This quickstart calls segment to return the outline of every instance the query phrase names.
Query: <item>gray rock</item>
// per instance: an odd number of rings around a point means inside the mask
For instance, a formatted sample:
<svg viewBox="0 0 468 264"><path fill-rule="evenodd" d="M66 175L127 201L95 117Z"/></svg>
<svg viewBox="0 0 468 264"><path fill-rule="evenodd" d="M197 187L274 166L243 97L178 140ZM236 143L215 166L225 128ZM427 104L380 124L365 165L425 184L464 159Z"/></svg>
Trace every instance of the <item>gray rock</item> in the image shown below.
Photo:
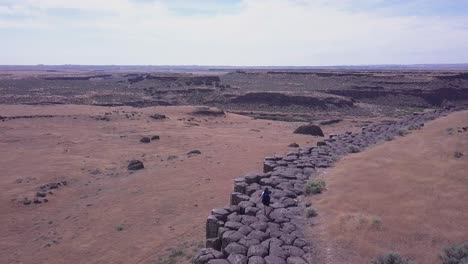
<svg viewBox="0 0 468 264"><path fill-rule="evenodd" d="M285 245L286 246L282 246L283 252L284 250L287 254L287 256L298 257L302 256L306 253L303 250L297 247L293 246Z"/></svg>
<svg viewBox="0 0 468 264"><path fill-rule="evenodd" d="M279 257L275 256L268 256L264 258L265 262L265 264L286 264L286 261L283 259Z"/></svg>
<svg viewBox="0 0 468 264"><path fill-rule="evenodd" d="M242 238L245 236L241 233L237 231L226 231L222 236L222 241L221 239L222 244L222 248L224 248L230 244L230 243L237 242Z"/></svg>
<svg viewBox="0 0 468 264"><path fill-rule="evenodd" d="M253 230L252 228L246 225L241 225L243 226L239 228L238 231L246 236Z"/></svg>
<svg viewBox="0 0 468 264"><path fill-rule="evenodd" d="M245 255L236 254L232 254L228 256L227 260L228 260L230 264L247 264L248 259L247 258Z"/></svg>
<svg viewBox="0 0 468 264"><path fill-rule="evenodd" d="M284 242L276 238L270 238L266 240L261 243L263 245L268 247L269 249L272 246L276 246L281 247L284 243Z"/></svg>
<svg viewBox="0 0 468 264"><path fill-rule="evenodd" d="M316 125L310 124L306 125L304 125L297 128L294 132L296 134L300 134L316 136L324 137L324 134L320 127Z"/></svg>
<svg viewBox="0 0 468 264"><path fill-rule="evenodd" d="M281 257L279 258L285 259L289 256L287 252L280 246L277 245L279 244L270 243L269 251L269 255L272 256Z"/></svg>
<svg viewBox="0 0 468 264"><path fill-rule="evenodd" d="M237 230L243 226L243 224L239 222L235 222L229 221L224 224L225 229L226 228L227 228L231 230Z"/></svg>
<svg viewBox="0 0 468 264"><path fill-rule="evenodd" d="M144 167L143 162L142 162L138 160L131 160L128 165L128 170L137 170L144 169Z"/></svg>
<svg viewBox="0 0 468 264"><path fill-rule="evenodd" d="M212 259L214 260L210 260L207 264L230 264L229 261L228 261L225 259Z"/></svg>
<svg viewBox="0 0 468 264"><path fill-rule="evenodd" d="M264 161L263 172L265 173L273 171L274 168L276 167L275 162L269 161Z"/></svg>
<svg viewBox="0 0 468 264"><path fill-rule="evenodd" d="M152 140L148 137L142 137L140 140L141 143L150 143L151 141Z"/></svg>
<svg viewBox="0 0 468 264"><path fill-rule="evenodd" d="M228 215L227 219L228 221L239 222L242 220L242 215L240 215L236 212L233 212L235 213L230 213L232 214Z"/></svg>
<svg viewBox="0 0 468 264"><path fill-rule="evenodd" d="M254 238L259 240L262 241L266 240L268 237L268 235L264 232L256 230L254 230L246 237L250 238Z"/></svg>
<svg viewBox="0 0 468 264"><path fill-rule="evenodd" d="M241 194L246 194L246 187L249 185L245 182L237 182L236 184L235 182L234 188L234 192L243 193Z"/></svg>
<svg viewBox="0 0 468 264"><path fill-rule="evenodd" d="M260 220L256 217L248 215L243 215L242 218L241 222L246 225L249 225L258 221Z"/></svg>
<svg viewBox="0 0 468 264"><path fill-rule="evenodd" d="M226 209L220 208L216 209L213 209L211 212L211 214L215 215L217 219L221 220L221 221L225 222L227 221L227 217L229 214L229 213Z"/></svg>
<svg viewBox="0 0 468 264"><path fill-rule="evenodd" d="M258 256L253 256L249 258L248 263L249 264L265 264L265 262L263 258Z"/></svg>
<svg viewBox="0 0 468 264"><path fill-rule="evenodd" d="M242 245L247 247L248 248L253 245L258 245L260 244L260 240L252 238L243 238L241 239L240 239L238 243Z"/></svg>
<svg viewBox="0 0 468 264"><path fill-rule="evenodd" d="M197 150L194 150L190 151L186 154L189 156L199 155L202 154L201 151Z"/></svg>
<svg viewBox="0 0 468 264"><path fill-rule="evenodd" d="M221 250L221 240L218 238L210 238L206 239L206 248L212 248L217 250Z"/></svg>
<svg viewBox="0 0 468 264"><path fill-rule="evenodd" d="M250 225L253 229L258 230L264 232L267 230L268 226L269 225L265 222L257 221L259 222L256 222Z"/></svg>
<svg viewBox="0 0 468 264"><path fill-rule="evenodd" d="M220 227L219 222L219 220L213 215L209 215L207 219L206 226L206 238L216 238L218 235L218 228Z"/></svg>
<svg viewBox="0 0 468 264"><path fill-rule="evenodd" d="M291 143L287 146L290 147L295 148L299 148L300 146L296 143Z"/></svg>
<svg viewBox="0 0 468 264"><path fill-rule="evenodd" d="M235 242L228 244L227 246L224 250L224 251L227 255L234 254L239 254L246 255L247 253L247 249L246 247Z"/></svg>
<svg viewBox="0 0 468 264"><path fill-rule="evenodd" d="M255 256L266 257L264 256L268 255L268 247L267 247L263 245L253 245L249 247L247 254L248 257Z"/></svg>
<svg viewBox="0 0 468 264"><path fill-rule="evenodd" d="M287 264L308 264L303 258L299 257L289 257L287 260Z"/></svg>
<svg viewBox="0 0 468 264"><path fill-rule="evenodd" d="M214 249L208 248L203 248L202 250L201 248L194 258L193 264L207 264L209 260L216 259L220 259L223 257L223 253L220 252Z"/></svg>
<svg viewBox="0 0 468 264"><path fill-rule="evenodd" d="M301 238L297 238L296 241L295 239L293 245L297 247L302 248L308 244L306 240L305 242L305 240Z"/></svg>
<svg viewBox="0 0 468 264"><path fill-rule="evenodd" d="M241 193L235 192L234 191L231 195L231 205L237 205L241 202L243 201L247 201L251 198L250 197Z"/></svg>
<svg viewBox="0 0 468 264"><path fill-rule="evenodd" d="M247 215L256 216L257 212L262 209L258 208L259 207L247 207L246 209L245 207L245 212L243 212Z"/></svg>

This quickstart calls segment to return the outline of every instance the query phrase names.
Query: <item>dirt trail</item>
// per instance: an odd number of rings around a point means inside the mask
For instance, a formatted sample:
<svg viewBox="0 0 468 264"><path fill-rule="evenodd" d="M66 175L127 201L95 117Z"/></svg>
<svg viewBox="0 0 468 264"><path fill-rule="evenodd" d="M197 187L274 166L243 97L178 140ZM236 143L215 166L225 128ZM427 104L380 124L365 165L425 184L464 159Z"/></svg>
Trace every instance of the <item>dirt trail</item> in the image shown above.
<svg viewBox="0 0 468 264"><path fill-rule="evenodd" d="M311 199L319 214L314 225L308 229L311 240L316 241L319 249L318 263L332 264L337 263L369 263L374 256L391 251L395 251L412 258L418 263L439 263L438 256L446 246L468 240L468 227L466 220L468 216L468 151L468 132L458 132L458 128L468 126L468 110L451 114L429 123L421 130L417 130L408 135L372 148L364 152L347 156L337 163L335 167L326 172L325 178L327 183L328 191ZM465 153L460 159L453 156L456 151Z"/></svg>

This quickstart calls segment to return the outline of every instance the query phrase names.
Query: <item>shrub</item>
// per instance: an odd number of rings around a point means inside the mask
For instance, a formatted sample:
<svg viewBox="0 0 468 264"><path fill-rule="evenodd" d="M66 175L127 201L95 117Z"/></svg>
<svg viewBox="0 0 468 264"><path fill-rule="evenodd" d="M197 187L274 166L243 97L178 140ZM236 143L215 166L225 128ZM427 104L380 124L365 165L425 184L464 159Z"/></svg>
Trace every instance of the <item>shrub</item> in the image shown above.
<svg viewBox="0 0 468 264"><path fill-rule="evenodd" d="M392 141L394 138L391 136L386 136L385 139L387 141Z"/></svg>
<svg viewBox="0 0 468 264"><path fill-rule="evenodd" d="M468 263L468 241L458 245L455 245L445 248L444 251L441 256L442 264L464 264Z"/></svg>
<svg viewBox="0 0 468 264"><path fill-rule="evenodd" d="M309 218L316 217L318 215L315 209L310 207L306 209L306 217Z"/></svg>
<svg viewBox="0 0 468 264"><path fill-rule="evenodd" d="M322 180L312 180L308 182L307 183L305 187L305 192L307 195L316 194L322 193L326 186L325 182Z"/></svg>
<svg viewBox="0 0 468 264"><path fill-rule="evenodd" d="M361 151L360 148L354 145L352 145L348 147L349 152L352 153L359 153Z"/></svg>
<svg viewBox="0 0 468 264"><path fill-rule="evenodd" d="M402 137L407 135L408 134L410 133L406 130L402 129L401 128L398 132L398 135Z"/></svg>
<svg viewBox="0 0 468 264"><path fill-rule="evenodd" d="M457 158L461 158L464 154L460 152L456 151L454 154L454 157Z"/></svg>
<svg viewBox="0 0 468 264"><path fill-rule="evenodd" d="M389 253L379 256L373 260L372 260L371 264L412 264L414 263L407 258L401 256L400 254L391 252L393 253Z"/></svg>
<svg viewBox="0 0 468 264"><path fill-rule="evenodd" d="M417 125L410 125L408 128L408 130L417 130L421 128L421 125L419 124Z"/></svg>

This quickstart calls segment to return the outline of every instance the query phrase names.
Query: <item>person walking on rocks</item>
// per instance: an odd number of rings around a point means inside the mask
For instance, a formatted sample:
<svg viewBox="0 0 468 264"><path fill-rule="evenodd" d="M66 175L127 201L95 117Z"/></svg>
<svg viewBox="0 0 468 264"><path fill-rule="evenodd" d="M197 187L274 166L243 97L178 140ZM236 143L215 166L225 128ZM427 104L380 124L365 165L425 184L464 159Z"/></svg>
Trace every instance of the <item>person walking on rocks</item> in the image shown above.
<svg viewBox="0 0 468 264"><path fill-rule="evenodd" d="M269 188L265 188L265 189L262 193L261 198L262 196L262 202L264 206L264 213L266 217L266 211L268 206L269 208L270 204L270 196L271 192L267 189Z"/></svg>

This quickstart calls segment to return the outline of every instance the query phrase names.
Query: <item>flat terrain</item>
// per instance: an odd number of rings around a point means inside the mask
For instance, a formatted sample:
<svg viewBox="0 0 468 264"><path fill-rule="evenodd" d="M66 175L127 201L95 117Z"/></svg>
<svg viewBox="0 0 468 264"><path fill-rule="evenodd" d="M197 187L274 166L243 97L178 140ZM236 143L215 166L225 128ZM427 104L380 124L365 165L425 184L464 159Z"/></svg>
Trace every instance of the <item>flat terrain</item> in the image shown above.
<svg viewBox="0 0 468 264"><path fill-rule="evenodd" d="M318 241L321 254L319 263L351 263L367 263L377 255L392 251L398 252L413 259L418 263L432 264L439 263L438 256L444 247L468 240L468 161L468 132L459 128L468 126L468 111L455 113L428 123L423 129L414 131L408 135L372 148L367 151L345 157L324 175L328 190L324 193L312 198L313 206L320 212L315 225L309 228L309 235L313 241ZM466 154L458 158L453 155L457 151Z"/></svg>
<svg viewBox="0 0 468 264"><path fill-rule="evenodd" d="M395 119L413 112L436 108L468 105L468 70L443 68L429 69L229 69L98 66L0 66L0 209L1 213L0 263L186 263L204 241L206 217L211 209L226 206L233 187L233 179L252 171L261 171L264 157L293 150L288 145L295 142L302 146L315 143L323 138L292 134L295 127L310 122L321 125L326 136L359 130L367 124ZM311 240L322 248L322 263L364 263L377 254L390 250L398 251L423 263L433 263L443 246L466 239L467 195L467 134L457 133L457 127L468 126L468 114L464 111L436 121L412 134L345 158L326 174L329 191L312 201L319 211L318 225L310 230ZM221 108L228 113L224 116L190 114L199 105ZM40 199L46 203L24 205L24 201L32 201L42 186L57 186ZM129 161L134 159L144 162L145 169L132 172L126 169ZM140 143L142 136L161 136L149 143ZM164 114L169 118L158 120L151 118L152 114ZM458 159L452 156L456 150L466 155ZM191 150L199 150L201 154L187 155Z"/></svg>
<svg viewBox="0 0 468 264"><path fill-rule="evenodd" d="M203 243L206 217L211 209L227 205L234 178L249 172L262 170L262 158L277 152L287 152L289 143L296 142L301 145L316 142L317 138L291 133L299 124L254 119L229 113L226 117L190 116L193 107L157 107L145 108L62 105L48 106L1 105L0 112L3 117L18 117L0 122L0 167L2 171L0 178L0 210L2 214L0 245L0 263L155 263L159 256L165 258L173 252L180 250L184 255L177 258L178 263L188 263L187 259ZM69 183L47 194L48 203L23 205L22 201L26 197L32 200L41 185L65 180ZM354 122L344 121L338 124L323 127L327 134L341 133L346 129L359 129ZM130 159L138 159L144 162L145 169L134 172L126 170ZM141 136L159 135L160 139L147 144L139 142ZM155 120L149 117L153 113L165 114L168 118L163 120ZM201 155L187 156L190 150L201 150Z"/></svg>

